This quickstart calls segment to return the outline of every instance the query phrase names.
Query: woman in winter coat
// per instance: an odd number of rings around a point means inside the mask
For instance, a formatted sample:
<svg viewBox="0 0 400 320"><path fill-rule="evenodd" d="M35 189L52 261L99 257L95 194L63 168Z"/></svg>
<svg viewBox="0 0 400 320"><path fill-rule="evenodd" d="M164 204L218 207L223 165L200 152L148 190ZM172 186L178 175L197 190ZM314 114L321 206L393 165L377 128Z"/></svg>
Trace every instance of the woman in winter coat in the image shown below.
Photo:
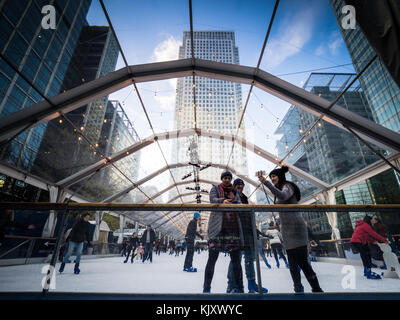
<svg viewBox="0 0 400 320"><path fill-rule="evenodd" d="M301 277L298 265L305 275L309 283L312 288L312 292L323 292L320 286L316 275L308 261L308 236L307 227L304 220L299 212L280 212L280 225L283 243L287 253L290 271L294 284L294 292L304 292L304 288L301 283ZM287 181L285 175L289 168L283 165L281 168L275 169L270 172L269 177L272 183L263 176L261 172L257 173L259 180L275 195L274 204L297 204L301 197L299 188L293 182Z"/></svg>
<svg viewBox="0 0 400 320"><path fill-rule="evenodd" d="M234 277L237 288L233 288L235 293L243 293L243 285L242 270L240 262L240 253L243 246L243 236L240 221L236 213L227 212L211 211L208 226L208 239L209 255L205 271L205 276L203 288L203 293L209 293L211 289L211 284L214 272L214 268L220 252L230 253ZM227 171L221 174L221 184L217 186L213 186L210 192L210 203L230 204L241 203L240 197L239 193L233 192L232 177L231 172Z"/></svg>
<svg viewBox="0 0 400 320"><path fill-rule="evenodd" d="M383 237L374 231L371 225L371 217L365 215L364 219L359 219L356 223L356 227L350 240L351 244L355 251L360 253L364 268L364 275L369 279L380 279L381 277L375 273L371 271L372 263L369 249L368 244L376 241L376 240L387 243L389 241L384 237Z"/></svg>
<svg viewBox="0 0 400 320"><path fill-rule="evenodd" d="M266 232L266 234L270 239L270 243L276 262L277 268L281 267L280 266L279 262L278 255L283 259L287 267L289 268L289 265L287 261L285 256L282 251L282 247L281 240L282 236L280 232L279 232L274 224L274 222L270 222L269 228Z"/></svg>

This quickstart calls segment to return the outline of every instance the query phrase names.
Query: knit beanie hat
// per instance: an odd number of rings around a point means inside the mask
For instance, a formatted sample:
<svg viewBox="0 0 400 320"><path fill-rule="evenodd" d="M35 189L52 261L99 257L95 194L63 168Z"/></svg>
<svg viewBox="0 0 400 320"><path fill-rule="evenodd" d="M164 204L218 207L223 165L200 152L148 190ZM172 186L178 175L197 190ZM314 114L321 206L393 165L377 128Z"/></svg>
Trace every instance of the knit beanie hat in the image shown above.
<svg viewBox="0 0 400 320"><path fill-rule="evenodd" d="M195 212L194 214L194 218L199 218L200 217L200 213L199 212Z"/></svg>
<svg viewBox="0 0 400 320"><path fill-rule="evenodd" d="M221 181L224 177L229 176L230 176L232 180L232 176L233 177L231 172L230 171L226 171L222 173L221 176Z"/></svg>
<svg viewBox="0 0 400 320"><path fill-rule="evenodd" d="M242 179L238 178L234 180L233 185L234 186L236 186L238 184L243 184L244 186L244 181Z"/></svg>

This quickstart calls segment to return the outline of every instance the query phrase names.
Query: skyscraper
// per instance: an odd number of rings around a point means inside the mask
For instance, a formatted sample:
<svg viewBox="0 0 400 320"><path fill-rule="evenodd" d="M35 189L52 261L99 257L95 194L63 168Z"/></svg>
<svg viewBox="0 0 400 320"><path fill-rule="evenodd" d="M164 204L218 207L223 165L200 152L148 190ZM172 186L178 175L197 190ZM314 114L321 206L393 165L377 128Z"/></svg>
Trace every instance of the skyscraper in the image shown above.
<svg viewBox="0 0 400 320"><path fill-rule="evenodd" d="M42 29L41 22L43 16L41 12L42 8L46 3L36 0L25 0L21 1L3 0L0 4L0 50L13 64L19 70L47 97L56 96L59 92L81 31L86 22L86 16L92 0L76 1L72 0L64 1L54 1L53 5L56 10L56 29ZM42 96L26 83L4 60L0 59L0 118L32 105L42 100ZM36 156L47 124L41 124L29 130L25 131L0 151L2 160L28 171L31 169Z"/></svg>
<svg viewBox="0 0 400 320"><path fill-rule="evenodd" d="M242 93L240 84L226 81L199 77L195 77L197 127L204 131L211 130L226 134L235 134L237 129L242 111ZM194 31L193 36L195 58L199 59L210 60L232 64L239 64L239 54L235 42L234 32L229 31ZM177 87L175 117L175 126L176 130L194 128L193 87L192 77L177 79ZM211 162L217 164L227 165L232 148L232 142L222 141L201 137L198 140L198 156L201 163ZM248 174L246 151L244 147L235 146L229 165L242 174ZM173 147L174 162L182 162L182 158L190 161L187 155L188 139L180 139ZM191 58L191 39L189 31L185 31L183 37L183 44L179 50L179 59ZM208 168L200 172L200 178L219 182L222 169ZM176 170L177 174L176 179L181 179L190 169L185 169ZM239 132L239 137L245 137L245 129L243 123ZM201 187L209 189L209 184Z"/></svg>
<svg viewBox="0 0 400 320"><path fill-rule="evenodd" d="M350 133L327 122L321 121L305 138L296 150L291 153L287 160L291 163L321 180L331 184L379 160L379 158L374 154L354 136ZM291 106L275 133L283 135L277 143L278 154L281 158L291 149L316 120L317 117L295 106ZM312 73L304 84L303 88L329 101L335 100L345 86L354 78L356 74L334 73ZM357 82L338 100L337 104L348 110L368 119L372 120L372 114L363 91ZM336 198L340 201L350 204L371 203L371 197L368 191L367 182L363 181L353 186L344 189ZM303 215L315 233L322 235L330 235L331 229L325 213L304 213ZM354 223L363 213L344 213L338 213L339 230L348 237L351 232L350 221Z"/></svg>
<svg viewBox="0 0 400 320"><path fill-rule="evenodd" d="M384 65L378 57L359 78L360 84L371 108L374 121L383 126L396 132L400 132L400 89L391 76ZM354 65L355 70L359 73L374 56L376 53L368 41L361 29L356 23L356 29L343 29L341 26L341 20L344 16L341 12L342 7L346 5L345 0L329 0L344 40ZM372 194L371 199L374 203L380 204L389 203L398 203L400 198L400 175L393 170L388 170L367 180ZM400 228L400 219L394 219L394 216L386 213L381 213L381 218L391 225L392 232L399 232ZM385 189L380 185L384 181Z"/></svg>
<svg viewBox="0 0 400 320"><path fill-rule="evenodd" d="M360 77L360 84L371 107L375 122L384 126L396 132L400 132L400 89L394 81L384 65L378 57ZM359 73L372 58L376 53L369 43L358 24L355 29L343 29L341 26L341 20L344 16L341 12L342 7L346 5L345 0L330 0L330 2L344 40L354 65L355 70Z"/></svg>
<svg viewBox="0 0 400 320"><path fill-rule="evenodd" d="M79 135L75 131L72 125L58 118L48 122L40 147L39 155L36 160L32 172L43 176L50 180L55 182L67 177L74 173L99 160L99 154ZM91 81L115 70L119 51L114 37L109 27L105 26L89 26L85 25L80 32L79 39L76 45L61 88L61 92L74 88L87 81ZM101 132L107 107L108 96L105 96L65 114L75 127L79 128L90 141L91 145L99 145Z"/></svg>

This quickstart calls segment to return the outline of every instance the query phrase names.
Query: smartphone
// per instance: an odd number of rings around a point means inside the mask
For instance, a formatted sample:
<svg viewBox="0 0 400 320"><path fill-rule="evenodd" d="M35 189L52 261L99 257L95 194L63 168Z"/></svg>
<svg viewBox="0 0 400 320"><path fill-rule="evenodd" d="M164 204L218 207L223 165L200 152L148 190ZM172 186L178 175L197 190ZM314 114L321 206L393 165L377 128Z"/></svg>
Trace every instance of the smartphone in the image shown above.
<svg viewBox="0 0 400 320"><path fill-rule="evenodd" d="M257 171L255 174L256 178L257 177L260 175L265 176L266 174L266 172L264 171Z"/></svg>

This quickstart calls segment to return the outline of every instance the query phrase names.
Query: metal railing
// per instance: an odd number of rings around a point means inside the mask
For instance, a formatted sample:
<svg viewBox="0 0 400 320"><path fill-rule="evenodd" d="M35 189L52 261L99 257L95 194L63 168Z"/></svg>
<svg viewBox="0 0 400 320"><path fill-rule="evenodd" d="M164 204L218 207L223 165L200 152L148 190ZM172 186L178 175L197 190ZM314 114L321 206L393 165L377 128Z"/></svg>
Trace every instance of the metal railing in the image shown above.
<svg viewBox="0 0 400 320"><path fill-rule="evenodd" d="M37 203L21 202L17 203L9 202L0 203L0 208L24 210L57 210L62 216L61 228L57 237L55 247L50 264L53 267L49 269L46 279L46 284L43 290L44 294L48 292L58 255L63 235L66 229L67 222L67 218L69 211L83 210L116 211L134 211L200 211L247 212L251 215L253 234L253 242L254 248L257 248L257 236L255 218L255 212L355 212L374 212L379 211L381 212L400 213L400 204L370 205L286 205L254 205L232 204L135 204L113 203ZM256 253L256 271L259 293L262 296L262 286L259 255Z"/></svg>

